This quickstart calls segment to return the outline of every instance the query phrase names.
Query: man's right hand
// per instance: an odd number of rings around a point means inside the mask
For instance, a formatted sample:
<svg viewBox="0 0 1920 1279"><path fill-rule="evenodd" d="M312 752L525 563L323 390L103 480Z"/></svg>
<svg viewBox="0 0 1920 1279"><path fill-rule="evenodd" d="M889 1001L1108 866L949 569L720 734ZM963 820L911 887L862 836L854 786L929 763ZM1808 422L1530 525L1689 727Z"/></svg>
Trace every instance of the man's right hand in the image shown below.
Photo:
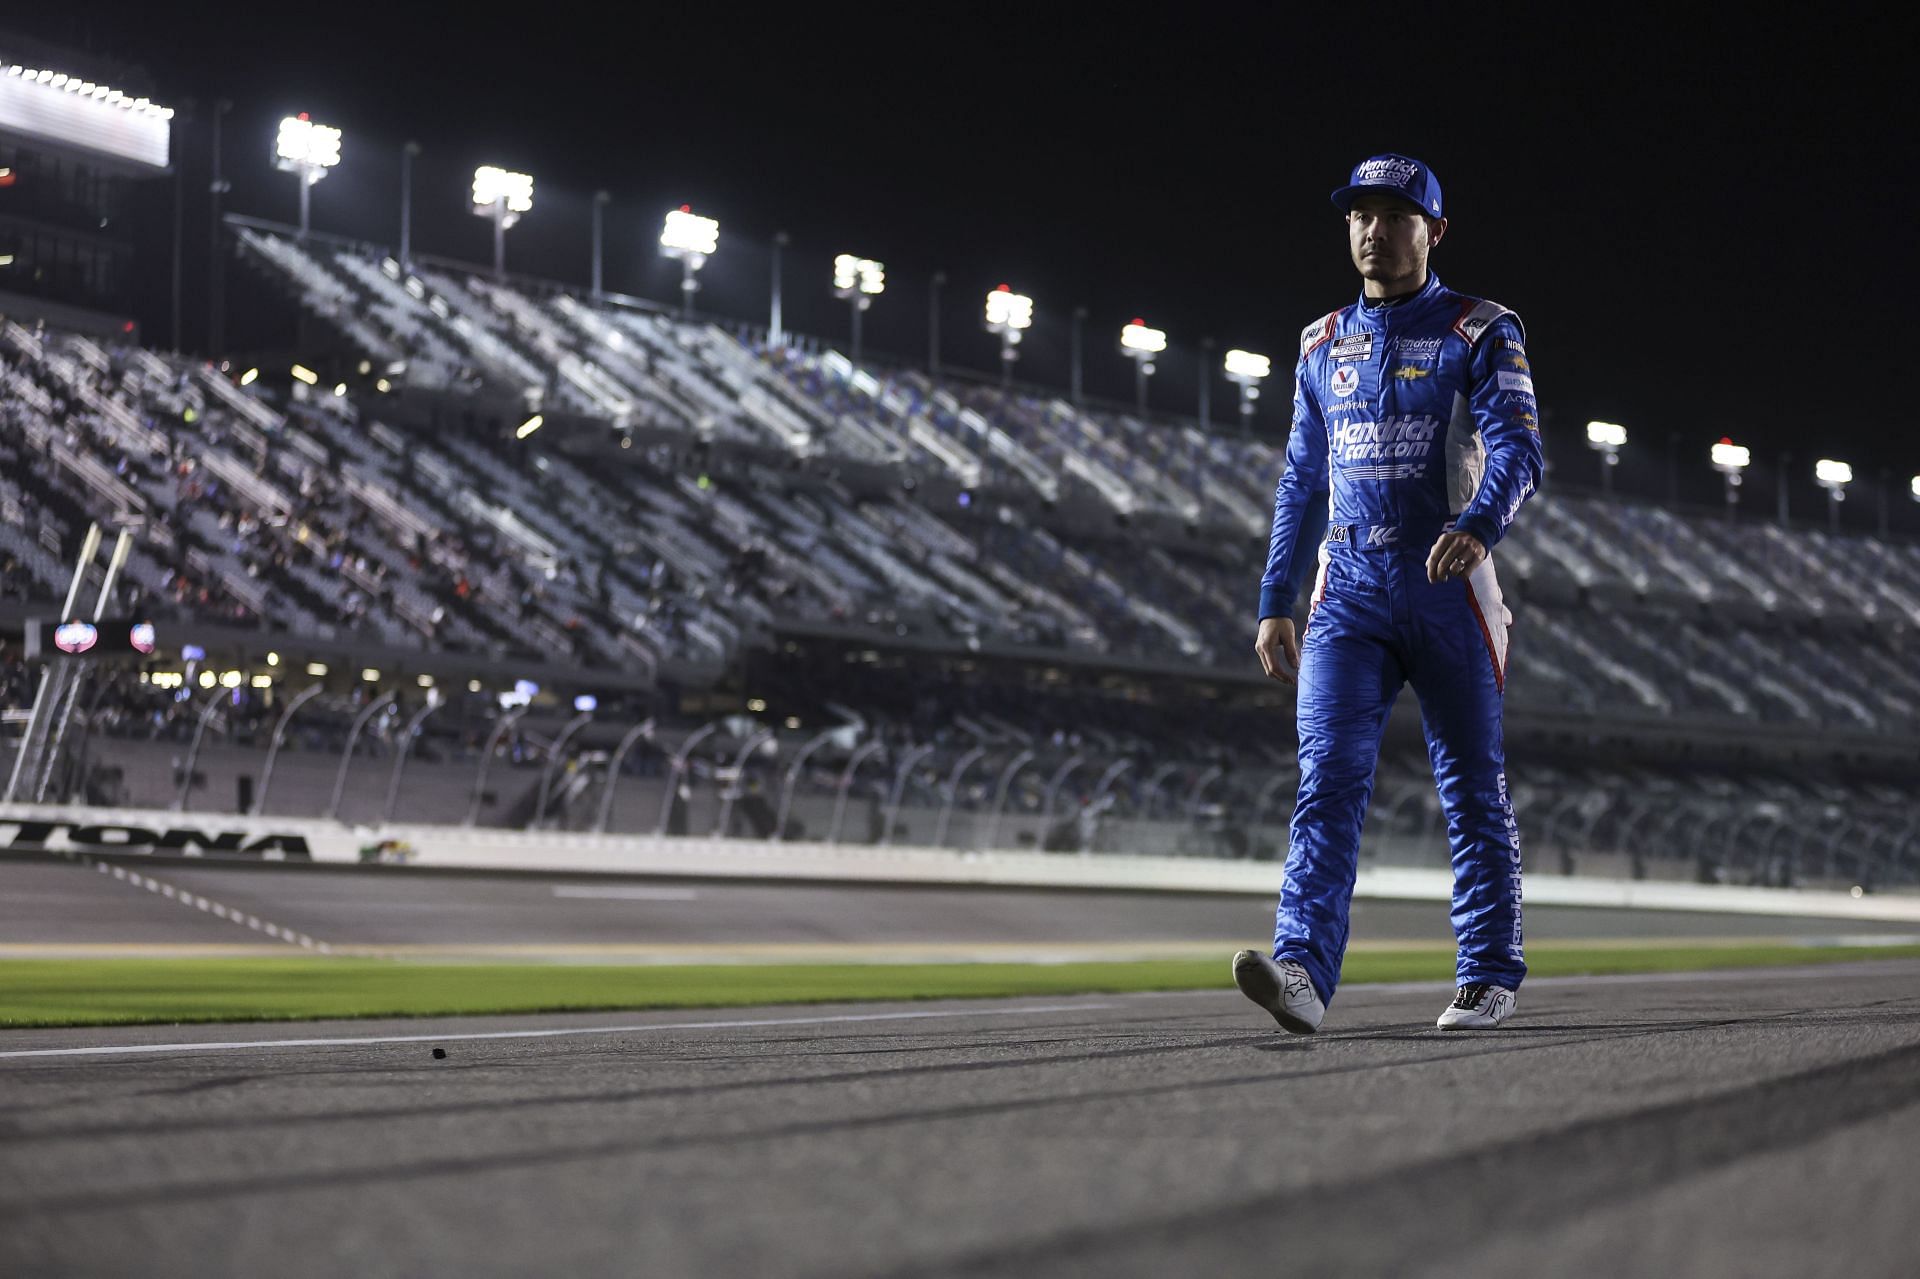
<svg viewBox="0 0 1920 1279"><path fill-rule="evenodd" d="M1289 617L1268 617L1259 622L1255 650L1264 672L1268 677L1290 685L1297 685L1297 674L1301 660L1293 620Z"/></svg>

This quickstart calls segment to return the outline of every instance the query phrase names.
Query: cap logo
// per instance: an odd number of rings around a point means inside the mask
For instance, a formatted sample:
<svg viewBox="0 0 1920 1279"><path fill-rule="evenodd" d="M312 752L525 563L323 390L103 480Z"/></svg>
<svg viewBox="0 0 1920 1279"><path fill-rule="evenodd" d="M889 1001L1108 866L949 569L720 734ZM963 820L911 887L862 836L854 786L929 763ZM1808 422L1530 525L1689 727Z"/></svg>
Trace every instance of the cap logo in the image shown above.
<svg viewBox="0 0 1920 1279"><path fill-rule="evenodd" d="M1353 185L1389 185L1404 188L1410 185L1419 174L1419 166L1414 162L1394 157L1377 157L1363 162L1356 170L1353 179Z"/></svg>

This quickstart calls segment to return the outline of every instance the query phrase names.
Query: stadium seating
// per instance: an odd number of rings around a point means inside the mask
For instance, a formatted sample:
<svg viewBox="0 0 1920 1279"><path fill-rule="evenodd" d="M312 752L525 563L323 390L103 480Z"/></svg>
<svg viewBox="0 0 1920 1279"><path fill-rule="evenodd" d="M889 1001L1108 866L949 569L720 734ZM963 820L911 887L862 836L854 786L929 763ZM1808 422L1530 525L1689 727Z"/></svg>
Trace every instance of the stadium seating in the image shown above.
<svg viewBox="0 0 1920 1279"><path fill-rule="evenodd" d="M124 582L139 609L427 651L556 662L582 670L727 669L785 627L806 626L953 651L998 650L1198 672L1243 672L1277 453L1270 443L879 365L823 350L444 268L404 271L390 256L241 229L241 254L366 360L351 389L281 381L80 336L0 322L0 575L9 598L54 599L88 520L128 524L140 533ZM1509 697L1514 708L1567 714L1911 738L1920 722L1920 548L1548 491L1496 553L1515 615ZM1109 706L1076 707L1076 726L1108 735L1060 788L1090 788L1113 760L1135 760L1098 799L1101 814L1131 824L1125 847L1178 845L1214 813L1246 852L1272 851L1281 803L1264 773L1238 781L1199 734L1134 713L1097 730ZM1609 816L1580 826L1582 807L1552 820L1574 860L1632 848L1632 776L1590 773L1576 790ZM408 391L443 393L513 419L540 412L601 424L597 451L559 429L525 439L399 411ZM896 708L889 733L936 747L897 780L903 813L942 808L948 772L973 744ZM1811 811L1828 800L1784 784L1723 795L1697 786L1674 803L1716 830L1714 813ZM1380 838L1432 833L1431 784L1383 774ZM1913 853L1875 799L1845 799L1892 868ZM1045 832L1045 777L1038 766L1014 780L1007 812ZM1013 705L976 708L1043 742L1051 730ZM984 766L954 799L961 826L986 798ZM1179 761L1175 780L1143 795L1154 757ZM1109 846L1083 808L1076 846Z"/></svg>

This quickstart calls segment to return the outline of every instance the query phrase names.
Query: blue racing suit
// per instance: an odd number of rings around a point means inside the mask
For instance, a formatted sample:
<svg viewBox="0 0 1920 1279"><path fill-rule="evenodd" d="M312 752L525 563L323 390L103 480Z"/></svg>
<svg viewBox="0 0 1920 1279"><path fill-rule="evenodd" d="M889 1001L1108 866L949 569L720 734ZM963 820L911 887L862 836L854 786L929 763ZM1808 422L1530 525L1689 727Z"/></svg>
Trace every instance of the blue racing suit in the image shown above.
<svg viewBox="0 0 1920 1279"><path fill-rule="evenodd" d="M1302 337L1286 469L1278 486L1259 616L1289 617L1315 546L1319 562L1301 654L1297 708L1300 780L1276 921L1274 957L1303 964L1323 1000L1332 999L1342 965L1361 834L1386 719L1402 684L1411 681L1419 702L1451 848L1458 982L1488 981L1516 990L1523 977L1519 842L1505 777L1502 713L1508 622L1490 556L1466 578L1429 584L1424 564L1435 539L1449 528L1471 533L1491 552L1539 481L1543 460L1531 374L1519 318L1495 303L1455 293L1431 276L1420 292L1387 306L1351 305L1309 325Z"/></svg>

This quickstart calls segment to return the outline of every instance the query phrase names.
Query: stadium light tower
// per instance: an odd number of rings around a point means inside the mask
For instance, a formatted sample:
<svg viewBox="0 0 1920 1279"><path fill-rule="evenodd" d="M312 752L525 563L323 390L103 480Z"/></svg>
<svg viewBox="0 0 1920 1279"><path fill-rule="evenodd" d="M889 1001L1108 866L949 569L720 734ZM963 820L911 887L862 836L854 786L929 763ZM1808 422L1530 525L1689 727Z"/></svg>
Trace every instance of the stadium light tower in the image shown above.
<svg viewBox="0 0 1920 1279"><path fill-rule="evenodd" d="M871 305L873 299L884 291L884 267L880 262L842 253L834 259L834 296L850 303L852 322L851 358L856 365L860 361L862 342L862 315Z"/></svg>
<svg viewBox="0 0 1920 1279"><path fill-rule="evenodd" d="M1228 350L1224 358L1224 368L1227 379L1241 388L1240 412L1243 426L1249 425L1259 394L1259 384L1272 373L1270 357L1238 349Z"/></svg>
<svg viewBox="0 0 1920 1279"><path fill-rule="evenodd" d="M491 218L494 230L494 270L496 277L504 277L504 239L506 230L516 224L521 214L531 210L533 181L530 175L482 165L475 170L472 187L473 211L476 215Z"/></svg>
<svg viewBox="0 0 1920 1279"><path fill-rule="evenodd" d="M1013 363L1019 358L1017 349L1025 330L1031 327L1034 303L1030 297L1013 292L1004 282L986 295L985 326L987 331L996 334L1001 338L1002 388L1010 386Z"/></svg>
<svg viewBox="0 0 1920 1279"><path fill-rule="evenodd" d="M695 215L687 204L667 213L659 242L663 256L679 260L683 267L682 293L683 297L682 317L691 318L694 293L698 290L696 275L717 248L718 222L714 219Z"/></svg>
<svg viewBox="0 0 1920 1279"><path fill-rule="evenodd" d="M1725 476L1725 501L1728 522L1733 522L1743 473L1751 461L1749 448L1736 445L1726 436L1711 447L1711 458L1713 467Z"/></svg>
<svg viewBox="0 0 1920 1279"><path fill-rule="evenodd" d="M1815 466L1816 483L1827 491L1830 517L1830 530L1837 535L1839 531L1839 505L1845 498L1847 486L1851 484L1854 478L1851 466L1847 463L1828 459L1818 459Z"/></svg>
<svg viewBox="0 0 1920 1279"><path fill-rule="evenodd" d="M1122 352L1136 363L1136 400L1139 413L1143 416L1147 413L1147 392L1148 380L1155 372L1153 357L1166 349L1166 332L1147 327L1142 319L1137 318L1122 329L1120 340Z"/></svg>
<svg viewBox="0 0 1920 1279"><path fill-rule="evenodd" d="M277 169L295 174L299 185L300 205L299 240L307 239L310 222L310 188L339 163L341 151L341 130L312 122L307 113L282 119L277 132L274 151L274 164Z"/></svg>
<svg viewBox="0 0 1920 1279"><path fill-rule="evenodd" d="M1612 472L1619 462L1619 452L1627 442L1627 430L1621 425L1591 420L1587 427L1588 446L1602 455L1602 490L1607 493L1612 493Z"/></svg>

